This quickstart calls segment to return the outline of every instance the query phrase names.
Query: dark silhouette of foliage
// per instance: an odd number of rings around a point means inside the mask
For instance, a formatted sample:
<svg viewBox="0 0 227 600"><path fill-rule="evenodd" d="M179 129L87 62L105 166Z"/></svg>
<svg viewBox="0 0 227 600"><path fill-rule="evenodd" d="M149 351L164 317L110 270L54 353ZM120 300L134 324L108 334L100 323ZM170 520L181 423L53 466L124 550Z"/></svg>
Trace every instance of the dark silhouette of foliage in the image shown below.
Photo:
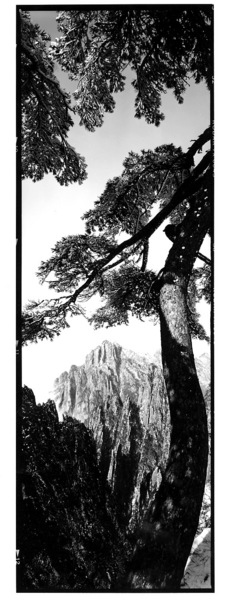
<svg viewBox="0 0 227 600"><path fill-rule="evenodd" d="M178 102L183 103L183 95L191 77L198 83L204 79L210 89L212 81L212 31L210 26L212 17L212 6L155 6L145 7L124 7L107 10L79 10L59 11L57 19L60 36L52 45L52 54L62 67L77 84L77 89L74 95L75 102L74 109L79 115L83 125L92 131L98 126L102 125L105 112L113 112L115 104L113 94L124 90L126 77L123 73L129 64L136 76L132 84L136 91L135 108L135 116L139 118L144 116L147 122L159 125L165 115L160 111L161 103L161 94L171 88Z"/></svg>
<svg viewBox="0 0 227 600"><path fill-rule="evenodd" d="M59 423L55 403L49 400L45 405L36 405L32 391L25 387L23 391L22 416L22 503L21 518L20 591L93 591L109 589L123 567L129 546L118 526L112 505L111 493L103 479L97 461L96 446L91 432L82 424L70 417L64 417L63 421Z"/></svg>
<svg viewBox="0 0 227 600"><path fill-rule="evenodd" d="M19 21L20 27L20 46L21 108L21 164L22 178L31 178L34 182L42 179L45 174L52 173L61 185L67 185L74 182L82 183L86 176L84 159L74 150L67 140L68 131L73 124L69 94L62 89L54 73L54 62L48 53L47 43L51 38L36 25L32 25L28 11L20 11Z"/></svg>

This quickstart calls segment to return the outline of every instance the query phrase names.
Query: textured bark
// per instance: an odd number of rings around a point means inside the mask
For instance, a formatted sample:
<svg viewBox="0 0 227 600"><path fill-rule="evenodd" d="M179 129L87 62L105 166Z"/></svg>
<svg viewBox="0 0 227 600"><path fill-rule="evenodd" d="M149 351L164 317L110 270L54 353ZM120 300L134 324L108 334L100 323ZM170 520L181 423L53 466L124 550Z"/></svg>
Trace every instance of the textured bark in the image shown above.
<svg viewBox="0 0 227 600"><path fill-rule="evenodd" d="M198 524L204 489L207 465L208 447L207 421L204 401L196 371L187 316L187 287L194 260L210 224L210 211L206 198L201 202L197 199L193 208L188 214L183 224L181 235L171 248L163 273L160 295L160 314L163 370L168 395L171 418L171 436L169 456L165 473L159 489L141 530L130 569L128 583L132 589L158 589L171 591L179 589L185 566L193 541Z"/></svg>

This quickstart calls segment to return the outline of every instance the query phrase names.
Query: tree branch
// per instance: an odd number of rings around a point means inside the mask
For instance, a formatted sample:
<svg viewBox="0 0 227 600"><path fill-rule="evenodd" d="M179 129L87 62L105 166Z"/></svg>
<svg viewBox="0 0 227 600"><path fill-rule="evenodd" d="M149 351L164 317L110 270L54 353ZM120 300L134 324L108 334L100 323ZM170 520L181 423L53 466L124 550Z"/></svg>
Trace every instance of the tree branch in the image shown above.
<svg viewBox="0 0 227 600"><path fill-rule="evenodd" d="M75 302L77 298L90 284L100 272L110 261L127 248L131 247L140 240L150 237L175 208L187 197L199 190L202 183L208 182L208 174L206 173L200 178L201 173L208 167L210 160L210 153L207 153L193 171L193 173L185 180L174 194L168 205L164 206L162 210L146 225L135 234L120 244L114 249L109 254L107 257L97 262L95 267L85 282L73 293L68 301L63 306L68 307L71 303Z"/></svg>
<svg viewBox="0 0 227 600"><path fill-rule="evenodd" d="M211 135L212 131L210 125L194 142L187 152L187 156L190 158L192 158L201 147L210 140L211 140Z"/></svg>

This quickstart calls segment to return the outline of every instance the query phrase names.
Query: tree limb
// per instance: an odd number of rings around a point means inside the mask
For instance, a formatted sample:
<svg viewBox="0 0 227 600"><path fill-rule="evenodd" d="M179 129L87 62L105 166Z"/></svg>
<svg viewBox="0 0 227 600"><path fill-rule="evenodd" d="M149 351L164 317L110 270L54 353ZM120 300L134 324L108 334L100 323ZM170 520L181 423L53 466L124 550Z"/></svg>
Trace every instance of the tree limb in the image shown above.
<svg viewBox="0 0 227 600"><path fill-rule="evenodd" d="M77 297L85 290L100 272L108 263L125 249L133 246L137 242L151 236L162 223L177 206L182 201L187 197L199 190L202 183L208 182L210 174L206 172L203 176L200 176L202 171L208 167L210 160L210 153L207 153L193 171L193 173L185 180L174 194L168 205L164 206L160 212L146 225L135 234L120 244L114 249L109 254L107 257L97 262L95 267L87 279L71 296L64 306L68 307L71 303L76 301Z"/></svg>

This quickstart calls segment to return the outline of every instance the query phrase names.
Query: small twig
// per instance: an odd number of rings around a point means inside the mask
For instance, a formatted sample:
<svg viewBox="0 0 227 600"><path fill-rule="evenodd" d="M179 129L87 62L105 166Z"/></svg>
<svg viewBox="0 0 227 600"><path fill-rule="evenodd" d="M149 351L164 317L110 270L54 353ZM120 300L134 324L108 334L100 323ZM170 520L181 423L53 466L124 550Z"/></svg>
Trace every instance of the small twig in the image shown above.
<svg viewBox="0 0 227 600"><path fill-rule="evenodd" d="M204 262L208 265L210 266L211 264L211 260L207 257L201 253L199 251L197 254L197 258L198 258Z"/></svg>

